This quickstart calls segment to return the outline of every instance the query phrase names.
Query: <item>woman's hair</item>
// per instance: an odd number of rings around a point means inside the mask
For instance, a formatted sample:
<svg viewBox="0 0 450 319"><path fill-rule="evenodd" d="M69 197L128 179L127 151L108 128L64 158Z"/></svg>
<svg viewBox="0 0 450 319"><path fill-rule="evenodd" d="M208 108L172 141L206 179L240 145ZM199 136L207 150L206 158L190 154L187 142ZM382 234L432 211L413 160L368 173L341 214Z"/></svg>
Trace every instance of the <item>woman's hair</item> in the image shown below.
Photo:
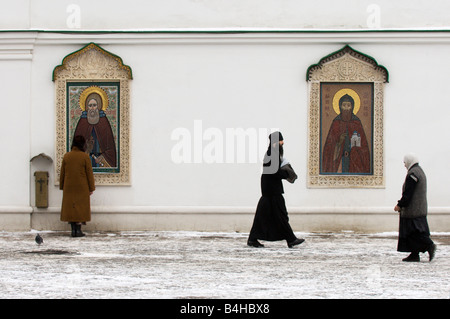
<svg viewBox="0 0 450 319"><path fill-rule="evenodd" d="M73 138L72 148L75 147L76 147L82 151L84 152L85 151L85 147L86 141L84 137L80 135L78 135Z"/></svg>

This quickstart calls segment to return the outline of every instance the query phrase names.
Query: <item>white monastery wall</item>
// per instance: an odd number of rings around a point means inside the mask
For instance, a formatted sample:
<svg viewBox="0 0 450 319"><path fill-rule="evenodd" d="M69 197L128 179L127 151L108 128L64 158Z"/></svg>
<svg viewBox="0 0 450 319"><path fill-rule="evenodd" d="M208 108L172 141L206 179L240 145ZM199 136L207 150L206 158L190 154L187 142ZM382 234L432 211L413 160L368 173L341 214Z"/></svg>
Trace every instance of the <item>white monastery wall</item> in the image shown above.
<svg viewBox="0 0 450 319"><path fill-rule="evenodd" d="M296 29L304 30L325 29L335 30L379 28L388 29L449 28L448 15L450 4L447 0L399 0L395 1L383 0L345 0L341 1L325 0L318 1L296 0L130 0L125 3L119 0L100 0L96 1L84 0L22 0L10 1L2 0L0 13L1 29L16 30L30 29L35 30L65 30L70 29L93 30L138 30L151 29L155 30L176 29L242 29L256 28L285 29L289 30Z"/></svg>
<svg viewBox="0 0 450 319"><path fill-rule="evenodd" d="M377 1L380 12L377 30L369 30L370 1L346 1L344 6L328 8L329 0L318 5L297 1L217 1L130 1L134 4L119 10L113 9L119 1L109 1L108 7L92 1L14 1L8 11L0 10L0 76L3 101L0 128L2 143L0 198L0 229L67 229L58 217L62 194L55 182L54 166L61 164L40 159L29 163L33 156L44 153L55 159L55 86L51 74L65 56L92 42L120 57L134 71L131 86L131 186L99 186L91 199L93 218L88 228L102 230L151 229L249 231L260 192L261 159L267 145L267 133L276 127L284 134L286 154L300 177L294 185L285 182L285 198L294 231L334 230L389 231L397 230L397 214L393 212L406 172L402 162L403 155L410 151L417 152L428 178L431 231L448 231L450 224L450 206L447 183L450 178L450 151L446 145L450 134L448 127L450 92L447 79L450 68L450 34L444 12L450 9L446 1L427 1L427 9L420 10L409 1L402 1L402 9L388 1ZM384 187L377 189L316 189L307 187L308 145L308 95L307 68L325 56L347 45L374 58L389 71L389 83L385 84L384 109ZM172 135L184 129L204 148L211 142L199 136L207 132L221 132L225 142L227 129L255 129L263 135L257 162L238 163L237 155L227 164L225 152L222 158L225 163L206 163L206 157L196 158L192 149L191 163L175 163L173 151L178 142ZM49 208L37 209L34 205L34 173L37 169L49 171ZM80 10L80 27L69 24L72 11L67 8L73 4ZM49 6L62 14L50 16ZM237 33L219 32L226 30L242 31Z"/></svg>

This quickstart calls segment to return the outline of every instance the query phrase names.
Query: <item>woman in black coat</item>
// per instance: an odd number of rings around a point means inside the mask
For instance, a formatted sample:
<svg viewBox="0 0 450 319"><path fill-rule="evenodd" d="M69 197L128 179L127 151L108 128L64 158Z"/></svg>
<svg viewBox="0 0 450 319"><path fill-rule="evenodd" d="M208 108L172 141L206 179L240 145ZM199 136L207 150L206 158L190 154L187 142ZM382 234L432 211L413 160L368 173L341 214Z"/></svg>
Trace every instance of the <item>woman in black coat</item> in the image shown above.
<svg viewBox="0 0 450 319"><path fill-rule="evenodd" d="M269 135L270 144L264 158L263 169L263 173L261 177L261 189L262 195L258 203L252 227L249 236L247 244L252 247L265 247L257 240L275 241L282 240L286 240L289 248L301 244L304 240L296 237L290 225L284 198L282 194L284 193L282 179L288 179L292 182L297 178L290 165L282 166L283 158L283 137L280 132L276 132Z"/></svg>

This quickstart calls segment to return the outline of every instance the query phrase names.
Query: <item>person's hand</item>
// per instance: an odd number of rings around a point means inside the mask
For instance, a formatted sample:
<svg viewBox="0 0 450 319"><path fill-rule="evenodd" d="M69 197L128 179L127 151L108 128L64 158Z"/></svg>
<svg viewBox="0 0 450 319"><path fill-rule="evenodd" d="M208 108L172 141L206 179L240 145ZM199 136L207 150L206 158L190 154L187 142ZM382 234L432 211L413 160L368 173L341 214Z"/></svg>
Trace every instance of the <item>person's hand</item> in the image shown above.
<svg viewBox="0 0 450 319"><path fill-rule="evenodd" d="M401 210L401 206L400 208L397 204L394 208L394 211L398 212Z"/></svg>

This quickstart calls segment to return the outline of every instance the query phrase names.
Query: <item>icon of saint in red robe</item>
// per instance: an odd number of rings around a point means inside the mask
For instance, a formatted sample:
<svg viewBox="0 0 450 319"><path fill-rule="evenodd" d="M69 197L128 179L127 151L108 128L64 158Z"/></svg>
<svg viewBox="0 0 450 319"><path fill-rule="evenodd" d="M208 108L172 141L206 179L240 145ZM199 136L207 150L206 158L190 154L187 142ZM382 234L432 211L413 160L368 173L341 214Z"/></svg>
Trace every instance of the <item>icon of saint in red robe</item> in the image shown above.
<svg viewBox="0 0 450 319"><path fill-rule="evenodd" d="M93 168L98 167L106 168L109 167L117 167L117 163L115 142L111 126L102 107L105 99L101 97L99 93L93 92L88 95L85 100L85 106L74 133L74 136L81 135L85 137L87 146L85 151L90 155Z"/></svg>
<svg viewBox="0 0 450 319"><path fill-rule="evenodd" d="M354 113L355 101L350 95L346 94L339 99L339 107L340 113L336 116L331 125L324 145L322 154L321 173L352 174L366 174L371 172L370 157L370 153L366 135L360 120Z"/></svg>

